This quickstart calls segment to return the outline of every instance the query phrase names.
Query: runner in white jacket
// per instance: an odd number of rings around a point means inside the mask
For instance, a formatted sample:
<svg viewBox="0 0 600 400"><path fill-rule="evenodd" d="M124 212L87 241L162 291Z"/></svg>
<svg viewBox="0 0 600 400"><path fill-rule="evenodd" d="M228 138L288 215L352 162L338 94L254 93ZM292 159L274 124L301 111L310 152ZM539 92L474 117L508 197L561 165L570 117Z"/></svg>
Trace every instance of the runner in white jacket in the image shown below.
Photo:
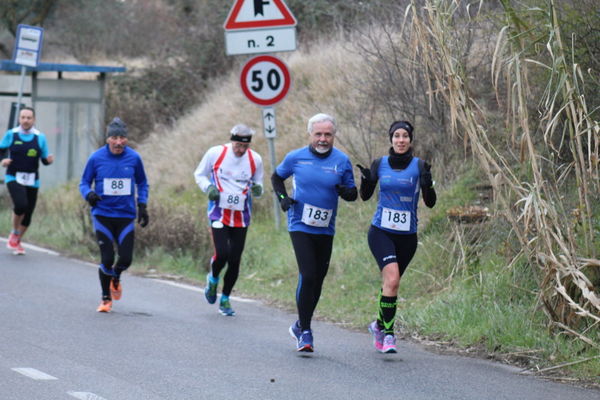
<svg viewBox="0 0 600 400"><path fill-rule="evenodd" d="M195 181L203 192L207 193L209 199L207 212L216 253L211 258L205 295L209 304L215 304L220 272L227 266L220 302L219 310L223 315L230 316L236 315L230 304L229 297L239 274L239 267L252 212L252 196L259 197L263 194L263 165L261 156L249 148L254 131L245 125L239 124L232 127L230 143L212 147L204 155L194 173Z"/></svg>

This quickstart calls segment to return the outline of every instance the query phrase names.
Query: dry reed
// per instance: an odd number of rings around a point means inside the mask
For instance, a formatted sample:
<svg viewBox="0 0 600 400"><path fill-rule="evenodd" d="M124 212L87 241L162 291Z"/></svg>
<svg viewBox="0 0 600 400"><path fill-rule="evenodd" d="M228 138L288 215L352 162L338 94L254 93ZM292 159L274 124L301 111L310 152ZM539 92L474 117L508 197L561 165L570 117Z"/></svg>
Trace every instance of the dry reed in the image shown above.
<svg viewBox="0 0 600 400"><path fill-rule="evenodd" d="M563 43L553 1L549 2L547 10L539 10L547 24L537 25L525 18L533 10L514 10L508 1L502 1L507 23L499 32L492 61L492 76L499 102L505 101L506 130L511 132L512 144L519 147L520 163L511 163L489 139L494 129L478 117L480 108L477 98L471 95L459 61L457 37L451 33L461 29L461 18L457 15L465 1L442 1L426 1L423 7L412 4L412 34L416 36L417 56L422 62L434 85L432 92L441 97L449 108L452 130L455 135L462 135L487 175L496 192L496 201L509 221L531 265L537 267L540 300L552 326L590 345L598 346L597 330L600 320L600 302L597 285L584 272L586 267L600 265L595 258L592 199L599 199L598 151L600 144L598 121L593 121L585 100L583 75L576 64L567 64L568 54ZM541 118L531 117L529 104L535 101L536 90L530 82L532 73L547 73L548 85L538 106ZM580 230L575 233L564 210L570 209L569 182L575 182ZM559 151L567 145L572 157L566 160ZM541 49L529 47L529 43L541 42L547 45ZM505 96L501 91L501 83L508 89Z"/></svg>

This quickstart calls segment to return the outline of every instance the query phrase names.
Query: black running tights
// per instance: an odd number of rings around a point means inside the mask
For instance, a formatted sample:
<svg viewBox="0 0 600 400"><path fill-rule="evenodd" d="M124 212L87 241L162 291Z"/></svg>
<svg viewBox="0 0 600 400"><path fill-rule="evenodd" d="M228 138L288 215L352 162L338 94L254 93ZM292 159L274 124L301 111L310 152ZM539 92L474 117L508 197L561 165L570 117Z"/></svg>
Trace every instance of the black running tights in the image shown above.
<svg viewBox="0 0 600 400"><path fill-rule="evenodd" d="M224 277L222 293L229 297L238 278L242 253L244 249L247 231L247 227L241 228L236 228L225 226L218 228L211 227L212 234L215 252L211 259L212 276L217 278L227 263L227 270Z"/></svg>
<svg viewBox="0 0 600 400"><path fill-rule="evenodd" d="M30 225L32 215L36 205L37 200L38 188L21 185L15 181L12 181L6 184L14 205L13 212L19 216L24 215L23 219L20 224L26 227Z"/></svg>
<svg viewBox="0 0 600 400"><path fill-rule="evenodd" d="M103 298L110 298L110 282L113 277L120 280L120 274L131 265L134 246L134 219L128 218L115 218L100 216L94 216L93 221L101 256L101 263L99 267L99 275L102 291ZM115 242L117 247L118 258L115 265L115 253L114 246Z"/></svg>
<svg viewBox="0 0 600 400"><path fill-rule="evenodd" d="M300 324L302 330L306 330L311 329L311 322L313 314L319 300L324 280L328 271L332 251L333 239L333 235L312 234L296 231L292 231L290 235L294 249L299 271L299 277L296 295L296 300Z"/></svg>

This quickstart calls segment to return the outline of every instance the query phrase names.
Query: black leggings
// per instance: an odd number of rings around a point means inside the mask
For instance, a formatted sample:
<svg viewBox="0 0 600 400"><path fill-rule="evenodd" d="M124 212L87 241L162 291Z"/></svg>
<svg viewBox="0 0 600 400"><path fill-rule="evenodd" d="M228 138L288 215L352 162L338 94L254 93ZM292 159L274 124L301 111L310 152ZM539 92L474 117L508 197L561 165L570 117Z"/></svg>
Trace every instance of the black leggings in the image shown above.
<svg viewBox="0 0 600 400"><path fill-rule="evenodd" d="M13 209L14 213L18 216L24 215L21 225L28 227L31 222L31 218L36 205L37 200L38 188L21 185L15 181L7 182L7 187L13 202L14 207Z"/></svg>
<svg viewBox="0 0 600 400"><path fill-rule="evenodd" d="M101 255L101 263L99 267L99 276L102 289L103 298L110 298L110 282L113 277L119 279L121 273L131 265L134 245L134 219L128 218L116 218L100 216L93 216L94 227ZM118 259L115 265L115 259L114 242L117 245Z"/></svg>
<svg viewBox="0 0 600 400"><path fill-rule="evenodd" d="M227 263L227 270L225 274L222 292L226 297L230 295L237 280L239 273L241 259L242 253L244 249L247 231L247 227L242 228L238 227L236 228L224 226L220 228L211 227L212 236L215 249L215 253L211 259L212 276L217 278Z"/></svg>
<svg viewBox="0 0 600 400"><path fill-rule="evenodd" d="M296 300L301 330L306 330L311 329L311 320L315 309L319 300L324 280L328 271L332 251L333 239L333 235L312 234L296 231L292 231L290 235L294 249L299 271L299 277L296 295Z"/></svg>
<svg viewBox="0 0 600 400"><path fill-rule="evenodd" d="M368 241L369 247L381 271L388 264L398 262L400 276L402 276L413 257L416 251L418 242L416 233L410 234L394 234L371 225L368 234Z"/></svg>

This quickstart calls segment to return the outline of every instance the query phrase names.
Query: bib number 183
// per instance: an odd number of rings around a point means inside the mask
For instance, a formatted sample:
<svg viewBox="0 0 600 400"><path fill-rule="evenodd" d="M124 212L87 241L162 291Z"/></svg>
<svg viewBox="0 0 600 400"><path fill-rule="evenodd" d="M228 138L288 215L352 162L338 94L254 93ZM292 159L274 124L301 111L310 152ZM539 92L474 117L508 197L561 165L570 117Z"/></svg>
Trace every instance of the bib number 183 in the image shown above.
<svg viewBox="0 0 600 400"><path fill-rule="evenodd" d="M320 208L309 204L305 204L303 209L302 222L308 225L318 227L325 227L329 226L333 210Z"/></svg>
<svg viewBox="0 0 600 400"><path fill-rule="evenodd" d="M407 211L403 211L386 208L383 208L381 218L381 226L389 229L401 231L410 231L411 212Z"/></svg>

